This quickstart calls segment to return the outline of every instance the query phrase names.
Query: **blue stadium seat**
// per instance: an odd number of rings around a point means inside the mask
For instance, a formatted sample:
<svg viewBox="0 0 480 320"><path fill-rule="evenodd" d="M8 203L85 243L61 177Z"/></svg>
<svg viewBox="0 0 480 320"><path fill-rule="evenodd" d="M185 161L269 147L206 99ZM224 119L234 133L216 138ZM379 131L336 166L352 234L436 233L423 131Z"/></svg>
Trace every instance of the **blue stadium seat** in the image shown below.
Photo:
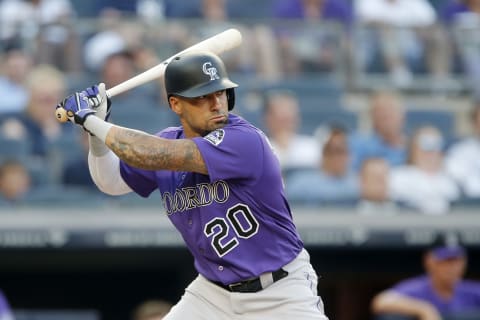
<svg viewBox="0 0 480 320"><path fill-rule="evenodd" d="M406 130L408 134L412 133L419 127L425 125L432 125L438 128L442 133L447 142L455 137L455 121L454 114L449 111L421 110L409 110L406 114Z"/></svg>
<svg viewBox="0 0 480 320"><path fill-rule="evenodd" d="M132 192L124 195L113 197L110 203L114 206L118 206L124 208L137 208L141 207L154 208L158 208L159 210L163 210L163 206L161 198L159 194L158 190L152 193L148 198L144 198L137 194Z"/></svg>
<svg viewBox="0 0 480 320"><path fill-rule="evenodd" d="M301 132L307 134L312 134L318 127L326 125L330 125L334 124L340 126L344 128L348 131L353 131L357 129L358 125L358 118L357 114L351 111L338 109L336 110L332 110L317 108L319 109L305 110L301 110Z"/></svg>
<svg viewBox="0 0 480 320"><path fill-rule="evenodd" d="M229 17L233 18L246 19L264 19L272 16L272 5L275 0L264 0L260 1L256 0L244 0L240 1L230 0L227 3L227 9Z"/></svg>
<svg viewBox="0 0 480 320"><path fill-rule="evenodd" d="M77 158L82 157L86 154L86 150L83 150L81 144L79 135L83 129L75 127L75 131L70 134L64 134L60 136L55 140L48 143L48 152L50 157L52 161L67 162L73 159ZM69 123L65 125L73 125Z"/></svg>
<svg viewBox="0 0 480 320"><path fill-rule="evenodd" d="M93 208L101 207L105 202L106 197L105 197L99 192L93 192L81 187L68 187L57 185L52 185L35 188L22 199L21 205L27 207L37 206L44 207L53 207L66 208L69 206Z"/></svg>
<svg viewBox="0 0 480 320"><path fill-rule="evenodd" d="M337 120L349 129L355 129L357 126L357 115L343 109L342 100L344 89L340 81L334 77L321 75L320 76L302 76L270 82L255 78L240 76L238 77L232 76L233 80L238 82L240 85L236 90L236 111L253 124L258 127L263 129L263 109L264 97L271 90L285 90L290 91L297 96L301 108L303 125L301 132L310 133L320 124L333 120Z"/></svg>
<svg viewBox="0 0 480 320"><path fill-rule="evenodd" d="M98 1L96 0L70 0L73 7L78 16L83 18L84 17L94 17L98 16L99 13L97 9L98 9Z"/></svg>
<svg viewBox="0 0 480 320"><path fill-rule="evenodd" d="M0 161L11 159L16 159L22 161L26 161L30 153L31 147L30 141L26 139L19 140L13 139L9 139L4 137L0 137Z"/></svg>
<svg viewBox="0 0 480 320"><path fill-rule="evenodd" d="M171 110L166 107L162 108L155 106L150 106L146 105L142 106L140 104L134 107L130 106L116 106L115 112L112 115L111 119L113 123L135 129L141 130L153 134L167 127L179 125L176 115Z"/></svg>

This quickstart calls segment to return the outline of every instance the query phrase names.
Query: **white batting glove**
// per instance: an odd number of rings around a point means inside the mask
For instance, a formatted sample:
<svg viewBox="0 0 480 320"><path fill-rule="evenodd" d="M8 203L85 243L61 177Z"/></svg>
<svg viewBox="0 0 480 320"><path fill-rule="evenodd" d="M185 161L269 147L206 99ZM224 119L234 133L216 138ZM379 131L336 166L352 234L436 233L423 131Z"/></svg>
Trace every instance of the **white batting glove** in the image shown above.
<svg viewBox="0 0 480 320"><path fill-rule="evenodd" d="M95 116L105 121L108 121L110 115L111 105L111 101L108 97L106 93L105 83L101 83L88 88L82 92L88 97L88 102L91 108L96 111Z"/></svg>

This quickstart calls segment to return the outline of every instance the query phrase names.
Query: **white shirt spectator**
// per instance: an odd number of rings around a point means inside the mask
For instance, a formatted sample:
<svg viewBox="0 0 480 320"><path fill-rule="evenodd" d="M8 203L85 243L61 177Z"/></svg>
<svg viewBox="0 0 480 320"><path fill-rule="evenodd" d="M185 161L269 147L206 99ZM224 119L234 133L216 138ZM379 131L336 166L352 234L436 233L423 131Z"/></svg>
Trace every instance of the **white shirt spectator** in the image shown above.
<svg viewBox="0 0 480 320"><path fill-rule="evenodd" d="M435 22L436 16L434 9L430 3L426 0L357 0L355 9L357 18L363 22L384 23L390 25L401 27L418 27L431 25Z"/></svg>
<svg viewBox="0 0 480 320"><path fill-rule="evenodd" d="M476 137L468 138L453 145L446 156L446 169L448 173L460 186L465 195L469 197L480 197L480 138Z"/></svg>
<svg viewBox="0 0 480 320"><path fill-rule="evenodd" d="M320 150L318 141L314 138L310 136L296 134L291 140L287 148L281 148L272 141L271 142L273 149L279 160L282 169L301 168L313 168L317 167L320 160Z"/></svg>
<svg viewBox="0 0 480 320"><path fill-rule="evenodd" d="M53 23L59 20L60 18L74 15L74 10L69 0L42 0L36 5L32 4L31 1L13 0L4 0L2 3L0 0L0 39L8 39L15 35L19 31L25 36L32 37L38 32L38 25L45 25ZM55 36L63 38L67 35L63 32L56 31ZM20 26L20 30L16 30Z"/></svg>
<svg viewBox="0 0 480 320"><path fill-rule="evenodd" d="M428 214L444 214L448 212L450 208L450 202L459 198L459 189L455 182L443 171L436 173L428 173L414 166L407 165L405 166L396 167L391 170L389 181L389 192L390 196L394 201L398 201L423 213Z"/></svg>

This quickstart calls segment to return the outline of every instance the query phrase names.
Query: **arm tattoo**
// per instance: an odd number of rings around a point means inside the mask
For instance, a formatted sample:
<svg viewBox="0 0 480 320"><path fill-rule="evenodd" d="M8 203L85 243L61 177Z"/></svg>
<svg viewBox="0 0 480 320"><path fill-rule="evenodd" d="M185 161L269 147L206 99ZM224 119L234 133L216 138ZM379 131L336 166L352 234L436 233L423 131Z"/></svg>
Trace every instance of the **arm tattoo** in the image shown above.
<svg viewBox="0 0 480 320"><path fill-rule="evenodd" d="M182 139L174 140L161 138L147 133L135 130L113 126L107 137L106 142L107 146L121 159L133 167L150 170L167 170L196 172L204 174L208 174L205 163L195 143L189 139Z"/></svg>

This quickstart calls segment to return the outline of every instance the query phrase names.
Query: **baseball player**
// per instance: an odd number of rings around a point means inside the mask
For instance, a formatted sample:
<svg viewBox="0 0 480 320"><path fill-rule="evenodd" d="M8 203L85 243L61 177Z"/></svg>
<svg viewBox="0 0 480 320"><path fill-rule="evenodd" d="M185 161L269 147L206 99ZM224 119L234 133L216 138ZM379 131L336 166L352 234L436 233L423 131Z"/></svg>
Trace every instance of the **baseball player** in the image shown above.
<svg viewBox="0 0 480 320"><path fill-rule="evenodd" d="M224 65L219 57L209 52L197 51L183 54L172 60L165 70L165 85L170 107L179 117L182 126L166 128L155 135L114 125L106 121L110 110L103 83L69 96L57 106L66 109L70 121L81 126L90 133L89 167L93 180L101 191L111 195L119 195L134 191L145 198L157 189L169 218L181 234L194 258L194 265L199 274L187 288L181 299L164 318L169 320L188 319L270 319L280 320L325 319L322 300L317 294L317 276L293 222L289 206L285 196L279 164L264 133L240 117L229 112L234 108L236 84L229 79Z"/></svg>

